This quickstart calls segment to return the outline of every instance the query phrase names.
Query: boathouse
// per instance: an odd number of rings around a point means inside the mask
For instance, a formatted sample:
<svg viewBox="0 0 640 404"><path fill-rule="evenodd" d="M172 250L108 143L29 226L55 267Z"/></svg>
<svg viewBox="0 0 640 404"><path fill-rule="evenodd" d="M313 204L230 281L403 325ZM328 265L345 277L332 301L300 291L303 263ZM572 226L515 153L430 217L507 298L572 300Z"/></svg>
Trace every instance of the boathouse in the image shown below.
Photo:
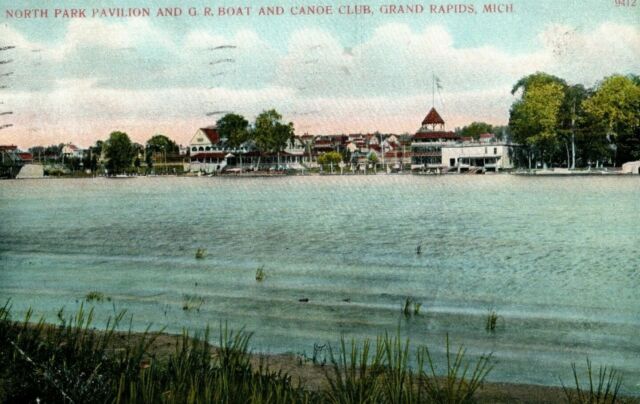
<svg viewBox="0 0 640 404"><path fill-rule="evenodd" d="M442 159L442 150L443 146L452 145L459 141L459 137L455 132L445 130L445 122L435 108L431 108L423 120L420 128L412 138L411 145L411 165L412 169L440 170L444 167Z"/></svg>

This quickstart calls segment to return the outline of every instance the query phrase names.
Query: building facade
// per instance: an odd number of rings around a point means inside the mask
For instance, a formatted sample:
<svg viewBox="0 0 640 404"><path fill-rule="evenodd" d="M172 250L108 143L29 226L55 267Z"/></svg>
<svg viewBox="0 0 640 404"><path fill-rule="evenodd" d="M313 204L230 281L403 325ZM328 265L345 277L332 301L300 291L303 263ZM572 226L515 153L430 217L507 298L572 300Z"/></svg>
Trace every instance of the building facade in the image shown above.
<svg viewBox="0 0 640 404"><path fill-rule="evenodd" d="M461 139L456 133L445 130L445 122L435 108L432 108L425 117L420 128L412 138L411 145L411 168L414 170L439 170L444 168L442 156L442 148L445 146L454 145Z"/></svg>

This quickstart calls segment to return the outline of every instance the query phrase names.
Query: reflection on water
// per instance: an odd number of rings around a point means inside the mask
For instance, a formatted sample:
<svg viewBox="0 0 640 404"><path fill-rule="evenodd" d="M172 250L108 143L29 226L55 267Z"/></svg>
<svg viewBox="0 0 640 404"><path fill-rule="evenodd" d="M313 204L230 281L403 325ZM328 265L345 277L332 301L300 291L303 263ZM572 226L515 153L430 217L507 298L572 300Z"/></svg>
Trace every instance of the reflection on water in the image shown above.
<svg viewBox="0 0 640 404"><path fill-rule="evenodd" d="M498 360L490 379L558 385L559 377L570 382L570 363L589 357L597 364L614 365L625 373L625 389L640 395L640 293L640 232L640 182L638 178L528 178L508 176L421 176L246 178L163 178L5 181L0 183L0 299L11 298L16 312L30 307L54 320L58 307L74 310L87 292L98 289L114 301L95 304L102 316L127 308L142 329L150 322L174 332L226 321L233 327L255 331L254 349L270 352L312 352L314 343L334 342L342 335L361 338L399 329L416 344L429 344L432 349L443 349L446 332L455 344L464 343L472 356L492 351ZM399 310L406 296L423 303L420 315L406 319ZM487 333L484 323L491 308L500 315L496 333ZM181 309L190 295L205 299L199 311ZM256 268L265 266L265 281L255 282ZM205 259L194 259L197 248L207 249Z"/></svg>

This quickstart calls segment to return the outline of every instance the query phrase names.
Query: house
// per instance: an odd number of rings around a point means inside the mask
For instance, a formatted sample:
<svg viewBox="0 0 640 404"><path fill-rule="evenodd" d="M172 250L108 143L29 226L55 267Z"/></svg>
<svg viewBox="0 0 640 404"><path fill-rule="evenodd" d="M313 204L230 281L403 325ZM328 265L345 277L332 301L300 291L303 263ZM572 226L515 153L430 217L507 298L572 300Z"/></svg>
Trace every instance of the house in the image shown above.
<svg viewBox="0 0 640 404"><path fill-rule="evenodd" d="M61 153L63 158L83 158L84 154L84 150L81 149L77 146L71 143L68 143L63 146Z"/></svg>
<svg viewBox="0 0 640 404"><path fill-rule="evenodd" d="M302 139L296 138L289 142L284 150L278 153L261 153L255 150L251 141L246 142L237 148L232 148L227 145L226 139L220 136L215 126L198 129L189 143L190 163L190 171L211 173L233 168L241 171L245 169L300 169L305 156L306 146Z"/></svg>
<svg viewBox="0 0 640 404"><path fill-rule="evenodd" d="M445 122L435 108L431 108L423 120L420 128L413 136L411 140L411 161L412 169L434 169L439 170L444 168L442 157L442 149L444 146L453 145L460 140L459 136L453 132L445 130Z"/></svg>
<svg viewBox="0 0 640 404"><path fill-rule="evenodd" d="M488 137L481 138L475 141L444 145L441 150L442 160L446 169L454 169L459 172L476 169L480 169L483 171L496 171L513 168L511 157L513 145L495 142L491 143L487 141Z"/></svg>
<svg viewBox="0 0 640 404"><path fill-rule="evenodd" d="M215 171L219 171L227 165L226 157L228 153L225 152L222 142L215 126L211 126L203 128L199 128L191 139L189 143L190 167L191 171L194 171L210 173Z"/></svg>

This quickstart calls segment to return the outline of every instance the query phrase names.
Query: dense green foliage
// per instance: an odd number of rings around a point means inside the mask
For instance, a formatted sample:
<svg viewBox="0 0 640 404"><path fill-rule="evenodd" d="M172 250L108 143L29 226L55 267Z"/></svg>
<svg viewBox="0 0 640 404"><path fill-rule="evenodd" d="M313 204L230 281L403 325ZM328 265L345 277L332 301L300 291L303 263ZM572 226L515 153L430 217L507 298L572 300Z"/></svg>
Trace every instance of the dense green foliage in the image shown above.
<svg viewBox="0 0 640 404"><path fill-rule="evenodd" d="M322 165L326 169L332 166L337 167L338 164L343 161L343 157L341 153L334 151L328 152L321 154L323 155L318 156L317 160L318 164Z"/></svg>
<svg viewBox="0 0 640 404"><path fill-rule="evenodd" d="M511 139L525 147L526 156L529 161L572 167L601 163L619 165L627 161L640 159L640 85L637 76L627 76L615 75L605 78L593 89L588 89L580 84L571 85L561 78L544 73L536 73L520 79L513 88L512 93L520 96L513 104L510 111L509 130Z"/></svg>
<svg viewBox="0 0 640 404"><path fill-rule="evenodd" d="M605 136L614 146L614 158L618 164L634 159L640 159L640 85L630 77L615 75L604 79L596 89L593 95L582 103L586 117L593 125L594 129Z"/></svg>
<svg viewBox="0 0 640 404"><path fill-rule="evenodd" d="M132 142L126 133L117 131L111 133L108 140L104 143L105 155L107 162L106 166L110 174L119 174L127 172L132 167L136 151Z"/></svg>
<svg viewBox="0 0 640 404"><path fill-rule="evenodd" d="M216 124L217 130L220 137L226 139L227 146L233 149L237 149L250 138L249 123L243 116L236 114L230 113L218 120Z"/></svg>
<svg viewBox="0 0 640 404"><path fill-rule="evenodd" d="M252 136L256 146L261 152L279 152L285 149L288 143L292 142L294 138L294 131L292 123L284 124L281 122L282 116L274 109L261 112L256 118Z"/></svg>
<svg viewBox="0 0 640 404"><path fill-rule="evenodd" d="M227 114L217 121L217 129L220 136L226 140L226 145L231 148L237 148L246 142L250 142L259 151L263 153L275 153L283 151L289 143L294 142L294 130L293 123L290 122L286 124L281 122L283 116L274 109L269 110L265 110L256 117L254 124L250 126L247 120L241 115L232 113Z"/></svg>
<svg viewBox="0 0 640 404"><path fill-rule="evenodd" d="M470 137L474 139L478 139L482 134L488 133L492 133L493 129L493 126L487 123L483 122L472 122L471 124L464 127L460 130L459 134L464 137Z"/></svg>

